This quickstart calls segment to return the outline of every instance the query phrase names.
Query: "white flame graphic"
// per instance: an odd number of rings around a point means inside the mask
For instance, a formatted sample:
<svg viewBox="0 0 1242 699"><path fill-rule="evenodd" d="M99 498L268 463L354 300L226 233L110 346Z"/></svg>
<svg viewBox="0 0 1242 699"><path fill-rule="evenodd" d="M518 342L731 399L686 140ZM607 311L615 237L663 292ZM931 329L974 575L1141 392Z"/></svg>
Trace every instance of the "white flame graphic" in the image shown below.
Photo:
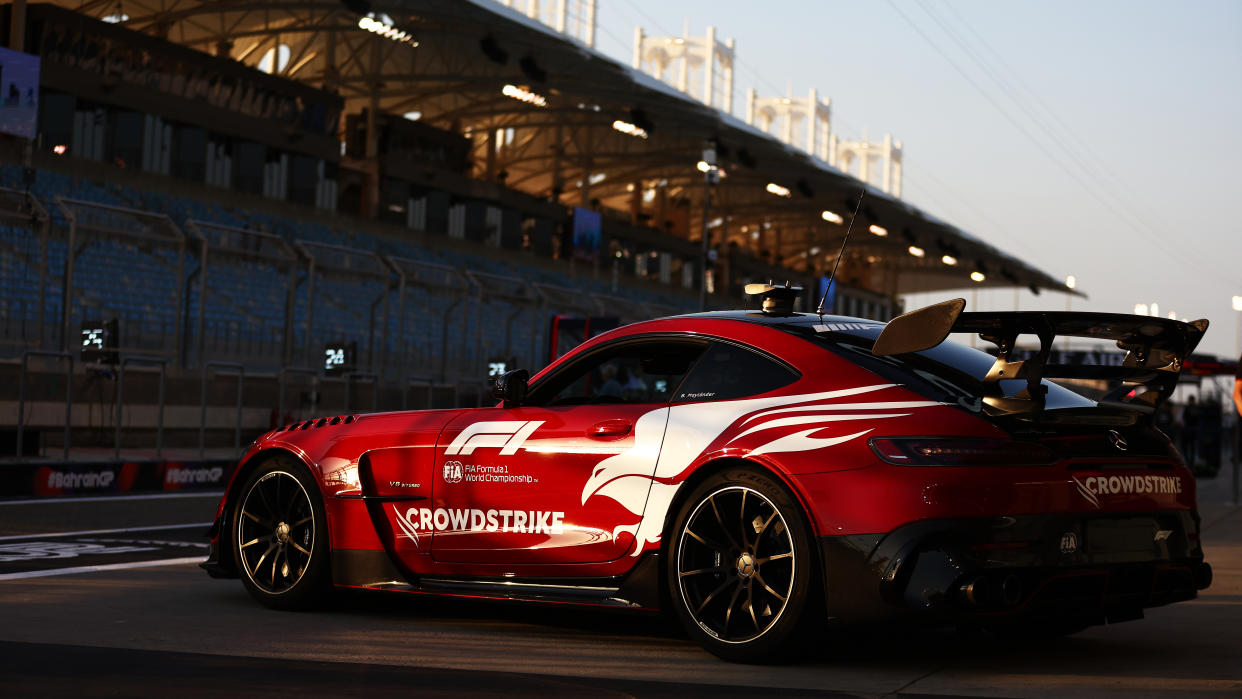
<svg viewBox="0 0 1242 699"><path fill-rule="evenodd" d="M745 400L685 404L662 408L643 414L636 423L633 448L599 462L582 490L582 504L597 495L612 499L640 518L637 523L615 527L613 535L629 531L637 541L631 555L637 556L650 544L659 542L668 510L681 483L674 481L727 429L743 417L750 415L742 424L760 420L729 442L763 430L806 424L814 427L774 439L751 450L751 455L806 451L837 445L867 434L871 429L840 436L815 438L810 436L836 422L901 417L911 413L860 413L792 416L787 413L818 411L902 409L941 405L933 401L899 401L860 403L828 403L822 402L895 387L897 384L879 384L818 393ZM653 458L657 461L654 473L650 470Z"/></svg>

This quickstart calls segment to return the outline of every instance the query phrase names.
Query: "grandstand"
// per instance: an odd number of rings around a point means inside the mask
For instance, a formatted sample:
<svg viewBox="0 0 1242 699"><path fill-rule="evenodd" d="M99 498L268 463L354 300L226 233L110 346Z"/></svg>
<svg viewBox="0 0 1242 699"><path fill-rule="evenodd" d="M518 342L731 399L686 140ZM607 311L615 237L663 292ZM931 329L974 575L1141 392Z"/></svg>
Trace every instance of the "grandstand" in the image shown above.
<svg viewBox="0 0 1242 699"><path fill-rule="evenodd" d="M0 135L0 405L0 426L43 451L70 446L139 446L157 433L172 446L226 447L283 420L327 412L480 403L489 369L545 365L553 316L638 318L746 304L740 290L746 282L773 279L816 287L839 247L860 191L867 191L834 297L835 312L884 319L900 312L899 293L981 286L1068 290L1046 274L731 115L731 104L710 106L509 6L490 0L189 2L170 7L154 1L0 5L0 31L10 49L40 58L35 136ZM0 438L0 458L22 450ZM130 373L123 393L113 364Z"/></svg>

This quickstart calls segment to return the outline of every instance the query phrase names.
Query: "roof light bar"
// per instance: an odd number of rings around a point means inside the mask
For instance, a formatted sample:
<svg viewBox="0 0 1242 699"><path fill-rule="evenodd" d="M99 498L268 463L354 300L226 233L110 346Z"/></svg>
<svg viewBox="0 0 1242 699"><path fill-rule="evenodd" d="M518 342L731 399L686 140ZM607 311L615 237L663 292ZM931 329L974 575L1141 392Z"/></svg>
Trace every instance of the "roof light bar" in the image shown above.
<svg viewBox="0 0 1242 699"><path fill-rule="evenodd" d="M526 88L510 84L505 84L501 91L503 95L539 107L547 107L547 101L545 97Z"/></svg>

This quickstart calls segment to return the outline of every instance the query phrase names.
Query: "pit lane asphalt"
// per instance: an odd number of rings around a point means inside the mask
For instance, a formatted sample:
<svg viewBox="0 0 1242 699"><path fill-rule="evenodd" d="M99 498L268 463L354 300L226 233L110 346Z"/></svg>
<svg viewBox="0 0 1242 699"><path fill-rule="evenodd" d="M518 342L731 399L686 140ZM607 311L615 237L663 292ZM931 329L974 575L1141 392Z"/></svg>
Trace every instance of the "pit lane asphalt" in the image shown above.
<svg viewBox="0 0 1242 699"><path fill-rule="evenodd" d="M999 641L987 635L889 626L835 633L806 661L774 668L727 664L705 653L662 618L566 608L439 599L396 594L348 594L319 613L281 613L257 606L236 581L212 580L192 563L150 565L154 560L186 558L180 545L158 552L96 553L95 568L73 574L12 578L13 567L0 572L0 680L5 696L198 696L272 694L280 696L353 696L393 691L428 696L520 695L563 696L928 696L1182 697L1194 694L1242 695L1242 510L1211 494L1222 484L1201 483L1204 544L1217 579L1198 600L1148 611L1146 620L1099 627L1053 642ZM211 520L217 496L194 497L0 504L0 550L15 543L112 540L109 545L140 547L130 541L200 543L198 524ZM67 557L56 566L84 568L83 561ZM112 529L135 530L102 534L75 534ZM136 562L150 567L109 568Z"/></svg>

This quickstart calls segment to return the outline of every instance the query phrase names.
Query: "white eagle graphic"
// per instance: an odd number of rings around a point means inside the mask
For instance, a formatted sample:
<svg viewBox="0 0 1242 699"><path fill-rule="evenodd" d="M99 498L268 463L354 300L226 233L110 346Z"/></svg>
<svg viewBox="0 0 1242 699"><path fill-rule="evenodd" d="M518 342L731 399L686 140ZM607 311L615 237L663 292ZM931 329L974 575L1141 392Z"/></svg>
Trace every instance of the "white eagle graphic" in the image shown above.
<svg viewBox="0 0 1242 699"><path fill-rule="evenodd" d="M816 438L811 435L839 422L906 417L909 412L875 412L918 408L942 405L935 401L832 402L839 399L892 388L897 384L879 384L810 394L743 400L685 404L656 409L641 416L635 425L634 447L597 463L582 492L582 505L596 495L611 498L640 519L634 524L616 526L612 536L628 531L637 540L631 555L638 556L648 545L659 541L665 518L680 483L674 481L730 426L747 415L742 431L728 443L762 431L804 424L806 429L779 436L748 451L752 455L816 450L850 441L871 432L871 428L840 435Z"/></svg>

